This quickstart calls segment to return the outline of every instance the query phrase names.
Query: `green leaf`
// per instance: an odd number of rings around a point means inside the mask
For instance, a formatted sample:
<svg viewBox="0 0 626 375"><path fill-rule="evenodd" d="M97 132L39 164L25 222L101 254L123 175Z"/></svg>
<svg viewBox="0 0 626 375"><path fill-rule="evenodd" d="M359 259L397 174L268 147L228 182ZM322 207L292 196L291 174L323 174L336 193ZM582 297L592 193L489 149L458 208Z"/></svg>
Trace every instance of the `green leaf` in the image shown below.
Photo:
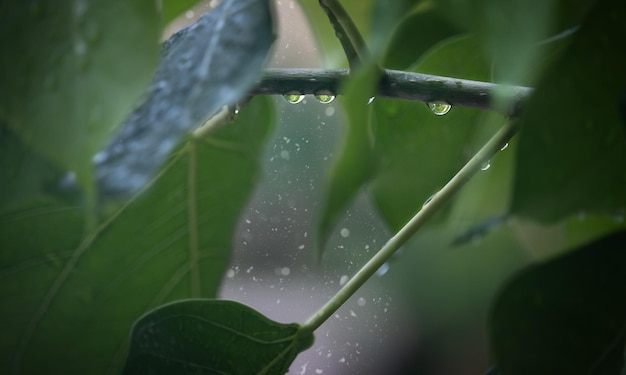
<svg viewBox="0 0 626 375"><path fill-rule="evenodd" d="M0 374L18 370L23 374L59 373L70 374L95 374L112 373L122 365L127 336L133 321L147 310L170 301L195 297L214 297L229 261L233 231L258 177L260 155L272 124L272 107L268 98L257 98L241 109L236 122L220 129L208 138L187 141L172 155L168 163L149 185L146 191L140 193L119 209L93 233L81 239L84 226L82 208L59 203L31 203L30 208L0 215L0 311L3 333L0 337Z"/></svg>
<svg viewBox="0 0 626 375"><path fill-rule="evenodd" d="M368 104L375 92L377 84L380 78L378 69L375 64L371 63L359 70L347 83L342 91L344 95L343 103L347 114L347 133L340 152L331 169L325 192L318 228L318 250L321 255L332 230L349 204L368 181L375 170L374 157L372 147L372 106Z"/></svg>
<svg viewBox="0 0 626 375"><path fill-rule="evenodd" d="M101 193L105 195L127 195L137 191L150 179L182 137L207 120L225 105L234 105L245 96L259 78L275 36L273 32L272 6L268 0L224 0L212 11L206 14L194 24L174 34L165 44L160 64L152 85L147 93L148 99L131 114L124 125L103 150L94 156L96 167L96 177Z"/></svg>
<svg viewBox="0 0 626 375"><path fill-rule="evenodd" d="M510 281L496 300L490 318L490 344L501 374L618 374L624 363L624 347L626 343L626 300L623 295L626 282L626 232L622 231L605 237L568 254L545 263L528 267Z"/></svg>
<svg viewBox="0 0 626 375"><path fill-rule="evenodd" d="M66 0L56 2L11 0L0 3L0 44L4 47L0 59L0 115L26 143L61 167L76 172L84 179L91 171L90 159L133 107L149 83L157 60L160 19L154 0L125 1L117 0L99 2Z"/></svg>
<svg viewBox="0 0 626 375"><path fill-rule="evenodd" d="M375 151L378 162L378 171L371 185L371 193L384 219L392 230L398 230L421 208L423 203L452 177L491 135L479 132L481 113L473 109L453 107L448 114L441 116L434 115L425 104L421 103L382 99L377 98L374 105L376 128L375 138L376 140ZM432 50L412 69L417 72L444 75L477 80L486 80L489 74L489 67L482 56L477 40L469 37L449 39ZM433 96L433 101L442 100Z"/></svg>
<svg viewBox="0 0 626 375"><path fill-rule="evenodd" d="M216 300L188 300L165 305L142 317L133 328L130 350L123 374L197 374L201 373L222 374L266 374L285 374L298 354L311 346L314 339L312 334L302 334L299 324L284 324L273 321L251 308L234 301Z"/></svg>
<svg viewBox="0 0 626 375"><path fill-rule="evenodd" d="M0 121L0 213L15 209L45 194L45 190L59 181L64 172L40 155L33 153L9 127Z"/></svg>
<svg viewBox="0 0 626 375"><path fill-rule="evenodd" d="M482 46L494 63L507 67L501 74L502 83L513 84L532 81L534 72L532 68L539 54L537 47L538 42L548 37L552 29L554 11L557 0L479 0L436 0L437 9L457 25L477 34L482 42Z"/></svg>
<svg viewBox="0 0 626 375"><path fill-rule="evenodd" d="M431 6L427 7L422 7L418 10L408 15L397 27L393 35L384 60L383 66L390 69L406 69L413 64L429 49L437 43L447 38L459 33L458 28L452 25Z"/></svg>
<svg viewBox="0 0 626 375"><path fill-rule="evenodd" d="M543 222L554 222L581 212L590 213L617 214L626 207L626 133L625 120L619 104L626 94L626 56L622 52L623 37L626 33L626 4L621 2L617 5L607 0L599 2L574 37L571 44L561 57L546 74L525 106L521 121L514 191L511 212L520 216ZM611 7L611 13L606 12L607 7Z"/></svg>

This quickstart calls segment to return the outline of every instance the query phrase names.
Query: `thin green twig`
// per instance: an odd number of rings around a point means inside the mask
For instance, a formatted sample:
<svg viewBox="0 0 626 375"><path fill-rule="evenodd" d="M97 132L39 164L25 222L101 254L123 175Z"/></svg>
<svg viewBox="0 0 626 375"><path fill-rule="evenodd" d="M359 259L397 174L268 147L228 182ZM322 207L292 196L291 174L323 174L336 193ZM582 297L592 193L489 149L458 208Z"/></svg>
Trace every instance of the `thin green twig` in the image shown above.
<svg viewBox="0 0 626 375"><path fill-rule="evenodd" d="M336 36L340 42L348 60L349 66L351 70L356 69L362 63L370 58L368 49L364 40L354 22L338 0L319 0L320 5L327 15L335 31Z"/></svg>
<svg viewBox="0 0 626 375"><path fill-rule="evenodd" d="M487 161L507 143L517 130L516 121L509 121L478 151L440 191L436 193L428 203L397 233L324 305L301 326L302 333L312 333L336 312L392 255L414 235L417 230L445 204L450 200L453 196L481 167Z"/></svg>

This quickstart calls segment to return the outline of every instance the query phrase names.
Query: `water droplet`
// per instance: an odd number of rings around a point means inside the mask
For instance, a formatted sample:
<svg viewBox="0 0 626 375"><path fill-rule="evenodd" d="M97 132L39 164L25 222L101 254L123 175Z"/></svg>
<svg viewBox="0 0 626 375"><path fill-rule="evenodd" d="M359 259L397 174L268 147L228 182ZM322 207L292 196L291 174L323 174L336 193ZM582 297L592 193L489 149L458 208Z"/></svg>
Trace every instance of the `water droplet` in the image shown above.
<svg viewBox="0 0 626 375"><path fill-rule="evenodd" d="M288 267L283 267L282 269L281 267L280 274L283 276L289 276L290 274L290 268Z"/></svg>
<svg viewBox="0 0 626 375"><path fill-rule="evenodd" d="M508 148L509 144L508 142L504 144L500 149L500 151L503 151Z"/></svg>
<svg viewBox="0 0 626 375"><path fill-rule="evenodd" d="M435 102L431 102L427 103L427 105L432 112L436 115L440 116L446 114L451 110L452 106L445 102L437 101Z"/></svg>
<svg viewBox="0 0 626 375"><path fill-rule="evenodd" d="M375 97L373 96L369 98L367 103L368 105L372 103L375 99Z"/></svg>
<svg viewBox="0 0 626 375"><path fill-rule="evenodd" d="M335 112L335 108L332 106L330 106L326 108L325 111L326 116L331 117L333 116Z"/></svg>
<svg viewBox="0 0 626 375"><path fill-rule="evenodd" d="M288 102L292 104L296 104L301 103L304 99L304 95L296 91L292 91L284 95L284 97Z"/></svg>
<svg viewBox="0 0 626 375"><path fill-rule="evenodd" d="M340 286L342 286L346 284L348 282L349 278L347 275L342 275L340 278L339 282Z"/></svg>
<svg viewBox="0 0 626 375"><path fill-rule="evenodd" d="M359 297L357 301L357 305L361 307L365 306L366 305L366 301L365 298L361 297Z"/></svg>
<svg viewBox="0 0 626 375"><path fill-rule="evenodd" d="M334 101L335 97L331 92L327 91L320 91L314 94L315 97L319 102L324 104L328 104Z"/></svg>
<svg viewBox="0 0 626 375"><path fill-rule="evenodd" d="M340 231L340 235L345 238L349 237L350 233L349 229L345 228L342 228Z"/></svg>
<svg viewBox="0 0 626 375"><path fill-rule="evenodd" d="M429 204L432 200L435 194L432 195L424 201L422 208L423 207L424 207Z"/></svg>
<svg viewBox="0 0 626 375"><path fill-rule="evenodd" d="M482 171L486 171L487 170L491 167L490 160L487 160L486 162L482 164L480 168Z"/></svg>
<svg viewBox="0 0 626 375"><path fill-rule="evenodd" d="M387 262L386 262L376 271L376 275L380 277L384 275L389 271L390 267L389 263Z"/></svg>

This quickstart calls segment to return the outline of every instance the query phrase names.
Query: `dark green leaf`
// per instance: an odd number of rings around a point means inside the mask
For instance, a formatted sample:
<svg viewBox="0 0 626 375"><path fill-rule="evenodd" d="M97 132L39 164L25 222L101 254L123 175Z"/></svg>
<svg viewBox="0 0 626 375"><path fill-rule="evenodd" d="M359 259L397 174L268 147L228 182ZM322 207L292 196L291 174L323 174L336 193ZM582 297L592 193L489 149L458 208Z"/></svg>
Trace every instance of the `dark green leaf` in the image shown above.
<svg viewBox="0 0 626 375"><path fill-rule="evenodd" d="M383 64L385 68L394 69L406 69L413 64L429 49L437 43L447 38L459 33L459 29L453 26L432 7L426 7L412 13L408 16L400 23L395 31L389 47Z"/></svg>
<svg viewBox="0 0 626 375"><path fill-rule="evenodd" d="M132 198L93 233L83 238L83 209L66 205L32 203L31 208L0 215L0 306L0 320L4 325L0 338L0 373L10 373L13 366L24 374L99 374L115 372L122 364L127 335L134 320L147 310L169 301L194 297L214 297L230 258L232 234L242 208L247 201L257 179L259 157L272 123L271 102L266 98L257 98L242 109L235 123L230 124L203 140L188 140L172 155L168 163L145 191Z"/></svg>
<svg viewBox="0 0 626 375"><path fill-rule="evenodd" d="M553 11L556 0L440 0L436 0L437 8L441 13L466 30L477 33L482 42L482 48L487 52L487 56L496 63L508 67L500 74L501 82L510 83L529 82L534 73L532 69L534 62L538 56L537 43L550 35L553 18Z"/></svg>
<svg viewBox="0 0 626 375"><path fill-rule="evenodd" d="M372 107L369 102L373 95L380 76L376 64L370 63L354 75L343 90L345 99L344 103L347 114L348 130L341 150L331 170L328 185L325 191L325 199L322 206L320 223L318 227L319 245L320 255L334 226L358 192L367 182L374 171L375 164L373 155L371 134L372 130Z"/></svg>
<svg viewBox="0 0 626 375"><path fill-rule="evenodd" d="M481 116L479 111L466 108L452 108L448 114L441 116L434 115L425 104L421 103L381 99L376 99L374 104L376 127L376 145L375 150L378 161L378 171L370 188L379 209L387 223L394 230L400 229L421 207L426 200L446 183L487 139L491 135L479 133ZM428 53L413 69L418 72L444 75L485 81L489 74L489 68L482 55L477 41L472 38L464 37L449 40ZM434 102L442 98L432 98Z"/></svg>
<svg viewBox="0 0 626 375"><path fill-rule="evenodd" d="M0 121L0 212L4 212L18 207L44 194L46 188L54 186L63 175L63 171L41 156L29 149L13 131Z"/></svg>
<svg viewBox="0 0 626 375"><path fill-rule="evenodd" d="M91 172L90 158L102 145L113 129L118 126L135 104L151 79L158 55L159 17L154 0L127 1L123 0L101 1L97 2L65 0L56 2L11 0L0 3L0 43L3 49L0 58L0 115L20 136L27 144L63 168L75 171L84 178Z"/></svg>
<svg viewBox="0 0 626 375"><path fill-rule="evenodd" d="M616 214L626 208L626 128L620 112L620 101L626 91L626 55L622 52L623 39L626 34L626 2L615 4L607 0L600 1L576 34L567 50L547 73L528 102L522 117L512 210L514 214L544 222L554 222L579 212ZM611 13L606 12L607 7L611 7Z"/></svg>
<svg viewBox="0 0 626 375"><path fill-rule="evenodd" d="M259 77L270 48L275 38L273 31L272 8L268 0L223 0L218 7L201 18L194 24L176 33L165 43L160 65L148 94L148 99L130 115L125 124L104 149L94 156L96 167L96 178L101 191L104 195L131 194L145 185L183 136L209 118L225 105L232 105L243 98Z"/></svg>
<svg viewBox="0 0 626 375"><path fill-rule="evenodd" d="M188 300L170 304L159 308L142 317L134 326L129 353L123 374L164 374L239 374L243 375L256 374L285 374L297 355L312 345L314 339L312 334L302 334L299 324L284 324L273 321L251 308L233 301L217 300Z"/></svg>
<svg viewBox="0 0 626 375"><path fill-rule="evenodd" d="M618 374L624 363L624 347L626 339L626 232L622 231L605 237L568 254L545 263L528 267L510 281L496 300L490 319L490 343L498 368L502 374L514 375L521 374Z"/></svg>

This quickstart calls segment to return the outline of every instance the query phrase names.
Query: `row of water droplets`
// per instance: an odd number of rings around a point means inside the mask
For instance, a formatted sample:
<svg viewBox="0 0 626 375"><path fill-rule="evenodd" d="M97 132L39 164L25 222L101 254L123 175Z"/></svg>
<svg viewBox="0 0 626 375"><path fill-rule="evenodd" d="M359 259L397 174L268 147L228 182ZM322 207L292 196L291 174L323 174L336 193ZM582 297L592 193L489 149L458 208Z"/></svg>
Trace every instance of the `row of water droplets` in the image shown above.
<svg viewBox="0 0 626 375"><path fill-rule="evenodd" d="M446 114L452 109L452 105L448 103L440 101L435 101L433 102L428 102L427 105L430 110L436 115L441 116ZM301 103L305 99L305 95L300 92L296 91L291 91L283 95L286 101L292 104L297 104ZM336 96L332 93L328 91L321 91L314 94L314 96L320 103L327 104L331 103L335 100ZM370 104L374 101L375 97L371 97L366 104Z"/></svg>

